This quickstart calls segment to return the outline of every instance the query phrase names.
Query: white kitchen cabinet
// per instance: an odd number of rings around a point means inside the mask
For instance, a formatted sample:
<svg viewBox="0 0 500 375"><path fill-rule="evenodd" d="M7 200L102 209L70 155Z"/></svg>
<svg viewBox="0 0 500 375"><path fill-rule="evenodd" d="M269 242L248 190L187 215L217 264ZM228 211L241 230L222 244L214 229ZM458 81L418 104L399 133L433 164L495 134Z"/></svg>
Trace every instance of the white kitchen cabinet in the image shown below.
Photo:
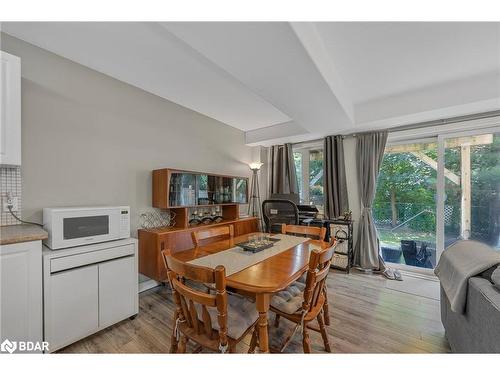
<svg viewBox="0 0 500 375"><path fill-rule="evenodd" d="M0 343L7 339L14 341L27 341L42 342L42 244L39 240L5 245L0 245Z"/></svg>
<svg viewBox="0 0 500 375"><path fill-rule="evenodd" d="M0 73L0 165L21 165L21 62L19 57L0 51L0 58L1 62Z"/></svg>
<svg viewBox="0 0 500 375"><path fill-rule="evenodd" d="M89 266L78 268L53 274L48 280L50 284L46 286L47 293L45 295L46 316L45 320L46 334L45 341L49 342L49 350L51 351L65 346L77 340L86 336L91 332L95 332L98 328L98 265Z"/></svg>
<svg viewBox="0 0 500 375"><path fill-rule="evenodd" d="M136 265L134 257L126 257L99 264L99 324L100 328L104 328L137 313L138 278Z"/></svg>
<svg viewBox="0 0 500 375"><path fill-rule="evenodd" d="M44 340L49 343L49 351L55 351L138 313L138 271L137 240L131 238L53 251L45 247L43 253L44 293Z"/></svg>

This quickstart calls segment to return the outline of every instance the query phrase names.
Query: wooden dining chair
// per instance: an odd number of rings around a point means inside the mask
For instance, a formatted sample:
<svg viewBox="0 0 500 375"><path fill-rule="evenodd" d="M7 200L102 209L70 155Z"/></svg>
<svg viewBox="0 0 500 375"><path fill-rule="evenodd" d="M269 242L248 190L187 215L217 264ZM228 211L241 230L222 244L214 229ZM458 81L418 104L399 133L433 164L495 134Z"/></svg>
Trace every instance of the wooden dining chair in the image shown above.
<svg viewBox="0 0 500 375"><path fill-rule="evenodd" d="M318 240L323 241L326 235L326 228L324 227L305 226L301 225L296 225L282 224L282 234L288 234L303 235L307 237L313 237Z"/></svg>
<svg viewBox="0 0 500 375"><path fill-rule="evenodd" d="M318 227L298 225L292 225L282 224L282 234L296 234L301 235L319 240L324 241L326 234L326 227ZM328 296L327 289L327 285L325 282L325 295L324 318L325 323L328 327L330 325L329 310ZM303 291L306 279L306 274L303 274L297 281L295 285L301 290ZM279 326L279 317L278 315L275 322L275 326ZM330 242L330 245L333 245L333 242Z"/></svg>
<svg viewBox="0 0 500 375"><path fill-rule="evenodd" d="M192 232L192 239L195 247L198 247L202 241L217 237L226 236L230 238L234 238L234 229L233 225L229 225L225 226L220 226L201 230Z"/></svg>
<svg viewBox="0 0 500 375"><path fill-rule="evenodd" d="M257 331L255 327L259 317L256 309L253 303L246 299L232 295L228 295L226 291L226 281L225 270L224 266L218 266L214 269L192 265L182 262L171 256L170 250L163 250L162 255L168 271L168 277L172 287L173 297L176 307L174 315L174 323L171 341L171 353L185 353L187 344L190 339L198 345L196 351L206 348L215 352L235 352L237 344L253 329L252 343L257 341ZM215 294L194 288L185 281L190 280L197 283L215 284Z"/></svg>
<svg viewBox="0 0 500 375"><path fill-rule="evenodd" d="M323 310L325 303L325 297L326 291L324 287L331 263L334 252L334 246L325 249L312 251L310 256L308 269L306 279L305 289L301 292L293 285L273 296L270 303L270 308L275 314L291 321L296 324L294 329L291 334L287 337L280 350L283 351L290 342L298 330L302 328L303 340L303 349L305 353L311 353L309 330L313 330L321 333L326 352L331 352L329 341L323 317ZM308 325L316 319L320 328Z"/></svg>

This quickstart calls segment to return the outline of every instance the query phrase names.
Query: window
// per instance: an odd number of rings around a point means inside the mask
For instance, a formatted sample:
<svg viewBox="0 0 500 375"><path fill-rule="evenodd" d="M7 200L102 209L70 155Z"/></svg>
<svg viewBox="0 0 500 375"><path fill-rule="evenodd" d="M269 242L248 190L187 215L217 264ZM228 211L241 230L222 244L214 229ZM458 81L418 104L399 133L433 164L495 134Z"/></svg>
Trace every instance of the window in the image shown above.
<svg viewBox="0 0 500 375"><path fill-rule="evenodd" d="M294 145L294 158L297 178L299 186L300 203L315 205L322 214L324 206L323 161L323 149L322 145L314 144L304 145L300 144L298 145Z"/></svg>

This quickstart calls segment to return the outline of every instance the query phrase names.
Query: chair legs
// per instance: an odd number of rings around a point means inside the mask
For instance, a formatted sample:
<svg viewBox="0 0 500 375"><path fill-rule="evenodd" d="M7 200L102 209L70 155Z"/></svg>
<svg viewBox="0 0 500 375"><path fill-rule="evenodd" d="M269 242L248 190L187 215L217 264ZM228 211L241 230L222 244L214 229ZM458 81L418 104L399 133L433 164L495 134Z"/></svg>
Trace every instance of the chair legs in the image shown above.
<svg viewBox="0 0 500 375"><path fill-rule="evenodd" d="M298 330L299 330L300 326L299 324L296 324L293 331L290 334L285 340L283 344L280 349L280 352L283 352L284 350L288 345L291 341L292 339L295 335Z"/></svg>
<svg viewBox="0 0 500 375"><path fill-rule="evenodd" d="M171 354L179 352L178 351L178 342L175 336L175 334L172 334L171 341L170 352Z"/></svg>
<svg viewBox="0 0 500 375"><path fill-rule="evenodd" d="M177 353L178 347L178 341L176 337L175 323L177 319L178 316L177 311L174 314L174 318L173 320L174 324L172 330L171 342L170 353Z"/></svg>
<svg viewBox="0 0 500 375"><path fill-rule="evenodd" d="M331 353L331 349L324 319L324 313L323 311L318 314L317 318L319 329L311 327L309 327L305 321L302 334L303 349L304 353L311 353L311 345L309 333L309 330L312 329L315 331L319 331L322 337L325 349L325 351ZM285 340L283 344L280 349L280 352L283 352L288 345L292 340L295 335L299 330L301 328L300 324L296 324L293 330Z"/></svg>
<svg viewBox="0 0 500 375"><path fill-rule="evenodd" d="M179 342L177 353L186 353L186 348L188 340L185 336L181 334L181 336Z"/></svg>
<svg viewBox="0 0 500 375"><path fill-rule="evenodd" d="M254 329L249 348L248 353L254 353L258 342L258 331L255 327Z"/></svg>
<svg viewBox="0 0 500 375"><path fill-rule="evenodd" d="M317 316L317 320L319 325L320 331L324 344L325 350L330 353L331 353L331 350L328 336L326 330L325 322L323 320L323 316L321 313Z"/></svg>
<svg viewBox="0 0 500 375"><path fill-rule="evenodd" d="M324 292L325 300L323 308L324 320L325 325L329 326L330 324L329 310L328 295L326 283L324 287Z"/></svg>
<svg viewBox="0 0 500 375"><path fill-rule="evenodd" d="M311 353L311 347L310 342L309 331L307 327L307 324L304 324L303 331L303 349L304 353Z"/></svg>

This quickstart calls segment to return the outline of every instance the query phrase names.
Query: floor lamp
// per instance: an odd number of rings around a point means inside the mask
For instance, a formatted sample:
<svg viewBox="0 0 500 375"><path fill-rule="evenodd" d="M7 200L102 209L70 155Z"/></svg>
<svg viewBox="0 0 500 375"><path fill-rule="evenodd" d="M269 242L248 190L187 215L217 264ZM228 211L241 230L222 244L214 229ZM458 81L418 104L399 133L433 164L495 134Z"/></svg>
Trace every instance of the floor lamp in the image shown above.
<svg viewBox="0 0 500 375"><path fill-rule="evenodd" d="M252 177L250 194L250 198L248 208L248 215L258 218L258 230L261 230L262 226L261 225L261 205L259 187L258 176L258 172L263 164L264 163L257 162L255 163L250 163L249 166L252 171Z"/></svg>

